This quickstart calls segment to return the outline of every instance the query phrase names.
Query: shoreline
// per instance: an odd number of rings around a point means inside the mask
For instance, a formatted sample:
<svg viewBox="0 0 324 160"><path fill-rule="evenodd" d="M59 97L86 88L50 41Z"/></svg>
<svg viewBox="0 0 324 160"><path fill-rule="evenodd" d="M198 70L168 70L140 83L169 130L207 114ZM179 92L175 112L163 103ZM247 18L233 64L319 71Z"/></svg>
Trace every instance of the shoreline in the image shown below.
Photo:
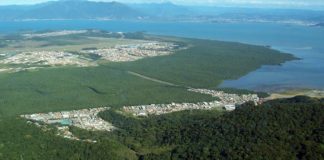
<svg viewBox="0 0 324 160"><path fill-rule="evenodd" d="M243 44L255 46L266 47L270 49L278 51L283 53L287 53L293 55L296 59L297 60L302 60L305 58L301 56L300 55L300 54L290 51L286 48L282 48L282 47L267 43L268 44L257 43L253 43L245 41L233 40L224 39L220 38L211 38L203 37L205 38L192 36L184 35L180 36L178 35L174 35L171 37L181 37L198 39L213 40L225 42L230 42ZM300 90L297 85L290 87L288 85L288 87L277 85L273 85L275 86L270 86L269 89L260 89L263 90L263 91L271 94L275 94L277 93L281 94L282 92L289 91L293 91L297 89ZM166 33L157 33L153 31L148 31L148 34L155 35L167 36L171 36L170 34ZM314 86L313 90L324 90L324 89L320 87L319 88L315 88ZM292 61L289 60L279 65L281 66ZM227 88L239 88L234 86L232 86L234 87L228 86L224 86ZM247 90L259 91L260 90L256 89L251 88ZM252 71L246 75L255 72L259 69ZM310 49L308 48L313 46L307 46L309 47L305 49ZM307 86L304 86L304 88L307 88ZM240 77L241 78L245 76ZM221 84L218 86L219 87Z"/></svg>
<svg viewBox="0 0 324 160"><path fill-rule="evenodd" d="M280 99L287 98L291 98L297 96L306 96L314 98L324 98L324 90L316 89L293 89L284 91L278 92L276 92L270 93L270 97L265 98L268 100Z"/></svg>

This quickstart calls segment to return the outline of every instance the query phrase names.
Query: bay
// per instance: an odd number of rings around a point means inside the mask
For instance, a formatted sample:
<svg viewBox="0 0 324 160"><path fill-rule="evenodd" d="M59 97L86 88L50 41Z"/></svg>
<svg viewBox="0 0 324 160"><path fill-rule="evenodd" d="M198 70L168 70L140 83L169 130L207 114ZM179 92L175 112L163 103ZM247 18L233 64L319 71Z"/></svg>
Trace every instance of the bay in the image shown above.
<svg viewBox="0 0 324 160"><path fill-rule="evenodd" d="M91 29L98 29L116 32L128 32L145 31L152 34L177 36L195 38L209 39L227 41L234 41L244 43L259 45L266 45L283 52L290 53L301 59L287 62L279 66L263 66L259 69L248 74L236 80L226 80L218 87L230 87L262 91L272 92L290 89L302 88L315 89L324 89L324 28L316 27L291 25L275 23L202 23L168 22L118 21L79 20L43 20L41 21L12 21L0 22L0 33L11 33L19 31L34 30L32 31L49 30L68 30ZM235 65L242 65L240 64L232 64Z"/></svg>

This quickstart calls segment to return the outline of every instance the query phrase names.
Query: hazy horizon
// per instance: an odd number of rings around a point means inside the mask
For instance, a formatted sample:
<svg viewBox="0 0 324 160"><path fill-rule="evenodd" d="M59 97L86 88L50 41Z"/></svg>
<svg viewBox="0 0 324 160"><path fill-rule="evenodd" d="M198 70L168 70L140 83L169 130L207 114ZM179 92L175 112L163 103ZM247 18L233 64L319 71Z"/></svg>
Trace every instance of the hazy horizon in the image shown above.
<svg viewBox="0 0 324 160"><path fill-rule="evenodd" d="M114 1L118 2L131 4L134 3L158 3L169 2L180 5L211 6L219 6L242 7L249 7L270 8L278 8L301 9L309 9L324 10L324 1L320 0L271 0L264 2L266 1L260 0L203 0L196 2L198 1L192 0L91 0L89 1L94 1L109 2ZM0 1L0 5L26 5L42 3L50 1L58 1L56 0L12 0L8 1L6 0L4 1Z"/></svg>

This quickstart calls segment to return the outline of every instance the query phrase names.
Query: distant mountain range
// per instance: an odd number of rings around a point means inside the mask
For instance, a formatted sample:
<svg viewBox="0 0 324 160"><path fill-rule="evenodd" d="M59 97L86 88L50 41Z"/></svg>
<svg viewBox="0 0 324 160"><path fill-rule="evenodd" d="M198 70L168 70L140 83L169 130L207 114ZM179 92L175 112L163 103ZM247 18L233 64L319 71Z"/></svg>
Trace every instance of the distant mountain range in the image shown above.
<svg viewBox="0 0 324 160"><path fill-rule="evenodd" d="M181 15L181 16L193 14L188 8L170 3L161 3L139 4L125 4L117 2L98 2L82 0L62 0L58 1L54 1L33 5L20 5L4 6L0 6L0 20L10 20L43 19L144 19L142 18L151 19L173 17Z"/></svg>
<svg viewBox="0 0 324 160"><path fill-rule="evenodd" d="M131 19L141 17L146 15L139 11L128 6L128 5L116 2L95 2L75 0L62 0L60 1L54 1L40 4L24 6L4 6L0 7L0 19L4 20L19 19L96 19L100 18L113 19Z"/></svg>
<svg viewBox="0 0 324 160"><path fill-rule="evenodd" d="M324 20L324 11L299 10L287 9L270 9L224 7L212 7L190 6L181 6L169 2L163 3L130 4L125 4L117 2L98 2L83 0L61 0L59 1L54 1L33 5L22 5L0 6L0 20L7 20L54 19L110 19L153 20L190 21L225 22L235 22L239 21L260 22L273 22L290 23L308 25L321 24Z"/></svg>

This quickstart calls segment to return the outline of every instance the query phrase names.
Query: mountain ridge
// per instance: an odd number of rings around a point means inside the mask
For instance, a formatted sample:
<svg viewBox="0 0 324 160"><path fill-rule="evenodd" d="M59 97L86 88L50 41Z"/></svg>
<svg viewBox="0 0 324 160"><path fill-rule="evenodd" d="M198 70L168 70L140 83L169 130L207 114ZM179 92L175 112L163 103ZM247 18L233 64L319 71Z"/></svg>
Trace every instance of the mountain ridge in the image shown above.
<svg viewBox="0 0 324 160"><path fill-rule="evenodd" d="M113 1L111 2L95 2L83 0L63 0L59 1L52 1L38 4L34 5L16 6L0 6L0 12L3 13L0 19L8 20L15 19L68 19L98 19L102 18L111 19L134 19L145 16L146 14L132 8L125 4Z"/></svg>
<svg viewBox="0 0 324 160"><path fill-rule="evenodd" d="M52 1L31 5L18 5L0 6L0 20L46 20L69 19L92 19L125 20L138 20L161 21L174 21L197 22L207 22L216 23L221 22L225 23L232 22L240 22L244 21L251 22L270 22L285 23L311 26L324 21L324 11L303 10L289 9L274 9L266 8L262 9L258 8L234 7L208 6L210 7L196 6L188 6L176 4L171 2L155 3L122 3L114 1L108 2L99 2L84 0L61 0L57 1Z"/></svg>

